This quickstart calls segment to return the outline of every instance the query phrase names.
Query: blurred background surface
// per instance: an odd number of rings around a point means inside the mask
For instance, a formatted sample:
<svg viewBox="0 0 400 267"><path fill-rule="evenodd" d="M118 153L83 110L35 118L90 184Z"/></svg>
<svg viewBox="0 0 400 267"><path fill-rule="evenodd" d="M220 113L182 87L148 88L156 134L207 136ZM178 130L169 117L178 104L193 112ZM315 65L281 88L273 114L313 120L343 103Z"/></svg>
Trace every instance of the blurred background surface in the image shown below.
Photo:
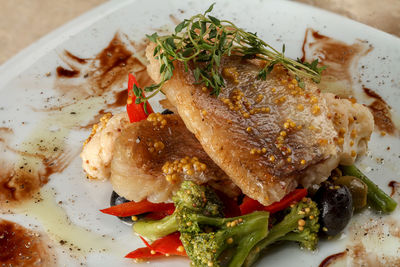
<svg viewBox="0 0 400 267"><path fill-rule="evenodd" d="M21 50L48 33L74 18L95 7L107 1L108 0L0 0L0 64L3 63ZM323 8L348 17L400 37L400 0L382 0L378 1L374 0L297 0L297 1Z"/></svg>

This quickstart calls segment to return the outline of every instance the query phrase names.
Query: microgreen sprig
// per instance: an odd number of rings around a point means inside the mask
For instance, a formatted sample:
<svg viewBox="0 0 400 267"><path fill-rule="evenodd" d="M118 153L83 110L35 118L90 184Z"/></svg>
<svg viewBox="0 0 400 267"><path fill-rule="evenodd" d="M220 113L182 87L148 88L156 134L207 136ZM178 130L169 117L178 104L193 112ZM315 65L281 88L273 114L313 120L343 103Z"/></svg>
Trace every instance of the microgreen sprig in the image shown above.
<svg viewBox="0 0 400 267"><path fill-rule="evenodd" d="M190 63L196 83L202 84L206 87L212 89L211 94L218 96L221 90L225 85L220 69L220 65L222 57L234 54L247 58L255 58L267 61L265 66L259 72L257 76L259 78L265 80L276 64L280 64L284 67L300 81L299 85L304 86L303 78L308 78L312 79L316 82L320 82L320 75L323 68L317 66L318 60L310 64L285 57L285 44L280 52L259 38L256 33L248 32L238 27L228 20L221 20L209 15L215 4L214 2L203 14L194 15L190 19L186 19L176 26L173 34L164 36L160 36L156 33L147 36L151 42L156 44L153 56L160 62L160 83L152 85L143 89L136 87L133 90L136 97L136 103L146 102L151 98L161 91L162 85L172 77L174 69L174 61L178 61L183 63L186 71L188 71ZM151 94L144 96L143 91Z"/></svg>

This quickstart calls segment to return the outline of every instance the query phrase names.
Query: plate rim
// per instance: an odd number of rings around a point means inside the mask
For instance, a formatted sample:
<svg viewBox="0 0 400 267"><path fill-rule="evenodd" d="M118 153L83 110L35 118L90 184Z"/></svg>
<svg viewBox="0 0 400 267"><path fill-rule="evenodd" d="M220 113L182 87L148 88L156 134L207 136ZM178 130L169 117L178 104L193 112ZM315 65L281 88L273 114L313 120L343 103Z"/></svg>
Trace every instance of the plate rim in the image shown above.
<svg viewBox="0 0 400 267"><path fill-rule="evenodd" d="M0 66L0 79L2 82L2 87L21 73L28 68L43 56L76 34L117 10L138 1L136 0L110 0L82 14L50 32L28 46L24 48L1 65ZM336 13L303 3L292 1L294 0L264 0L273 3L281 3L286 2L285 4L301 6L303 8L307 8L312 10L315 12L319 12L342 19L344 24L350 23L355 26L381 36L378 37L388 38L400 43L400 37L391 34L363 23L357 21ZM214 0L214 2L218 2L218 0Z"/></svg>
<svg viewBox="0 0 400 267"><path fill-rule="evenodd" d="M135 0L111 0L83 14L47 34L21 51L13 57L0 66L0 79L2 83L0 90L6 89L6 84L10 81L14 80L19 75L51 51L55 49L71 38L75 38L75 35L102 20L125 6L132 5L139 1ZM264 0L263 3L277 3L281 5L287 5L293 7L303 7L312 12L316 12L329 15L342 20L343 25L351 25L357 29L361 29L366 32L370 32L375 38L383 40L391 40L400 44L400 38L359 22L353 20L329 11L325 10L301 3L288 0L284 2L281 0Z"/></svg>

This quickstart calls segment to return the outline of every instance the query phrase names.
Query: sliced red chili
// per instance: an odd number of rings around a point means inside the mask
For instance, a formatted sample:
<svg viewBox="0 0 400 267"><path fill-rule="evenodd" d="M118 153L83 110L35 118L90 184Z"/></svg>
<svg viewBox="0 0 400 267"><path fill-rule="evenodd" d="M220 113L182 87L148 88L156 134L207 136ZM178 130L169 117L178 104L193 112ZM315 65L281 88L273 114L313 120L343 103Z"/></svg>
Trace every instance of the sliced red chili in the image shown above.
<svg viewBox="0 0 400 267"><path fill-rule="evenodd" d="M153 249L150 244L145 240L147 239L145 239L141 236L139 236L142 241L146 246L147 247L151 249Z"/></svg>
<svg viewBox="0 0 400 267"><path fill-rule="evenodd" d="M175 209L173 208L168 210L156 212L151 212L147 214L146 214L145 218L148 219L156 220L160 220L169 215L173 214L173 213Z"/></svg>
<svg viewBox="0 0 400 267"><path fill-rule="evenodd" d="M274 213L284 209L288 207L292 204L299 201L306 196L307 196L307 189L302 188L304 189L296 189L284 197L281 201L277 202L274 203L268 206L263 209L271 213Z"/></svg>
<svg viewBox="0 0 400 267"><path fill-rule="evenodd" d="M165 212L174 209L174 203L153 203L146 200L143 200L139 202L132 202L134 201L124 203L104 209L100 210L102 212L111 215L122 217L137 215L149 212Z"/></svg>
<svg viewBox="0 0 400 267"><path fill-rule="evenodd" d="M145 243L146 247L137 249L131 252L124 257L128 258L143 259L160 257L168 255L187 256L187 255L180 240L180 232L176 232L159 239L158 239L151 244L148 243L144 238L140 237L143 242Z"/></svg>
<svg viewBox="0 0 400 267"><path fill-rule="evenodd" d="M245 196L241 205L240 206L240 210L242 215L248 214L253 212L255 211L259 211L263 210L264 206L256 200L250 198L246 196Z"/></svg>
<svg viewBox="0 0 400 267"><path fill-rule="evenodd" d="M268 206L264 206L256 200L250 198L246 196L243 201L243 202L240 206L241 213L242 215L250 213L256 211L267 211L271 213L275 213L279 211L283 210L288 207L293 203L297 202L307 195L307 189L302 188L304 189L296 189L285 196L283 199Z"/></svg>
<svg viewBox="0 0 400 267"><path fill-rule="evenodd" d="M136 97L134 93L133 92L134 85L139 86L136 80L135 76L130 73L129 72L128 87L128 96L127 107L126 105L128 115L131 123L140 121L145 119L149 116L148 115L154 112L152 108L148 102L146 105L147 109L147 113L146 114L144 103L135 104L136 98Z"/></svg>
<svg viewBox="0 0 400 267"><path fill-rule="evenodd" d="M165 255L161 253L156 253L158 252L153 251L147 247L142 247L144 248L139 248L125 255L125 258L140 259L145 259L156 258L165 257Z"/></svg>
<svg viewBox="0 0 400 267"><path fill-rule="evenodd" d="M180 239L180 232L176 232L169 235L159 239L153 242L151 245L154 251L159 252L164 254L175 255L183 256L187 256L187 255L183 247L182 243Z"/></svg>

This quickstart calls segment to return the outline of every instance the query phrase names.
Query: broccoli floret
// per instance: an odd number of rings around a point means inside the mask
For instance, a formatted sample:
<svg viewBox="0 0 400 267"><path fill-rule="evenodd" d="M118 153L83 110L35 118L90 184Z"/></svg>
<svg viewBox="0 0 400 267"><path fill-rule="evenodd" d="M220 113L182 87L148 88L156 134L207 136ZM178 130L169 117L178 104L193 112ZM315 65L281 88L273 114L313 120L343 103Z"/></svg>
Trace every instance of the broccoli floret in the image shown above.
<svg viewBox="0 0 400 267"><path fill-rule="evenodd" d="M319 225L318 221L319 215L319 211L316 203L309 198L304 198L303 200L291 206L289 212L282 221L273 226L270 230L268 236L256 245L249 254L244 265L248 267L252 265L258 258L264 249L268 247L269 245L278 241L295 241L299 243L302 248L313 250L315 249L318 242L318 237Z"/></svg>
<svg viewBox="0 0 400 267"><path fill-rule="evenodd" d="M189 181L185 181L173 199L176 207L174 214L157 221L139 221L133 227L138 234L153 240L177 231L181 232L181 240L189 257L195 266L228 266L233 267L250 266L256 261L263 250L273 243L280 241L298 241L301 247L311 250L315 249L318 241L319 222L318 224L319 211L315 202L308 198L304 199L288 208L285 217L268 231L268 225L269 213L260 211L233 218L223 218L222 204L212 189L205 186L201 186Z"/></svg>
<svg viewBox="0 0 400 267"><path fill-rule="evenodd" d="M254 246L268 235L268 226L269 212L258 211L247 215L231 218L218 218L206 217L202 215L190 214L186 214L185 220L179 222L183 224L191 225L191 222L195 222L200 228L196 229L190 228L191 231L181 232L181 240L189 257L195 266L221 266L221 261L226 261L226 265L234 267L242 265L247 256ZM227 256L227 259L222 259Z"/></svg>
<svg viewBox="0 0 400 267"><path fill-rule="evenodd" d="M157 221L139 221L134 225L134 229L138 234L151 239L155 239L171 233L177 231L181 232L181 240L189 257L195 266L221 266L222 261L226 262L228 266L241 266L249 253L253 247L268 235L268 225L269 213L261 211L238 217L232 218L223 218L222 204L212 189L205 186L200 186L190 181L185 181L173 199L176 207L174 214Z"/></svg>
<svg viewBox="0 0 400 267"><path fill-rule="evenodd" d="M177 220L184 221L186 214L196 214L213 217L218 216L222 217L223 213L222 210L223 206L219 199L212 189L211 189L206 186L202 186L198 185L193 182L186 181L182 183L179 191L175 195L173 199L175 206L175 213L160 220L142 220L134 224L134 231L142 236L152 240L155 240L162 237L177 231L183 232L184 231L191 231L190 228L197 229L197 225L195 220L192 220L193 223L189 226L187 224L183 223L178 224Z"/></svg>
<svg viewBox="0 0 400 267"><path fill-rule="evenodd" d="M180 210L185 209L192 213L198 214L202 214L208 216L223 216L223 204L215 193L210 187L197 185L196 183L189 181L184 181L181 185L180 190L174 195L173 199L176 209Z"/></svg>

